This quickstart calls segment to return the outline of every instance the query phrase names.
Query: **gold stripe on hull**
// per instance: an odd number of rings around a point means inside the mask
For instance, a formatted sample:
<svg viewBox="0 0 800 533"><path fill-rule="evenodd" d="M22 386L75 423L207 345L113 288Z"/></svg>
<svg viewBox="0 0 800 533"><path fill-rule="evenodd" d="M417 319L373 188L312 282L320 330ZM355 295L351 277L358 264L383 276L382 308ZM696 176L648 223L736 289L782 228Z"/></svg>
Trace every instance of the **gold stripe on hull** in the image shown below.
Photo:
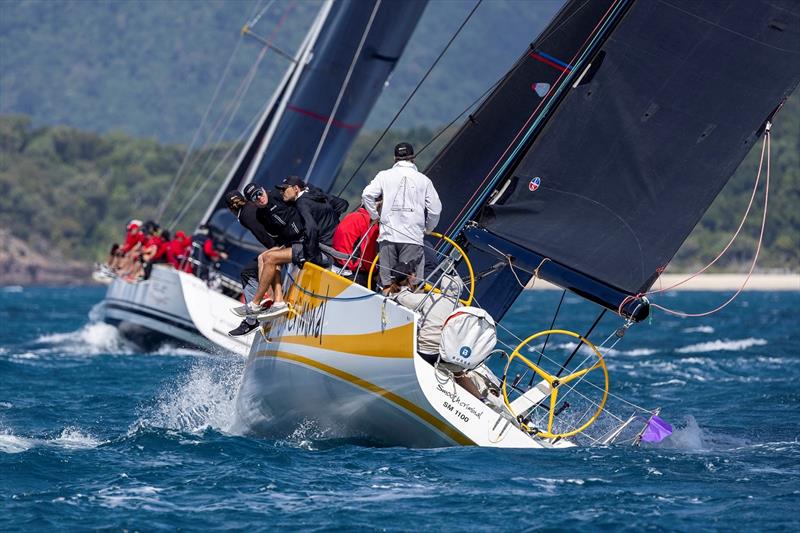
<svg viewBox="0 0 800 533"><path fill-rule="evenodd" d="M280 350L264 350L256 353L262 357L273 357L291 361L312 367L325 373L343 380L379 396L421 419L437 429L459 444L464 445L470 445L475 444L448 424L407 399L364 379L339 369L304 356Z"/></svg>

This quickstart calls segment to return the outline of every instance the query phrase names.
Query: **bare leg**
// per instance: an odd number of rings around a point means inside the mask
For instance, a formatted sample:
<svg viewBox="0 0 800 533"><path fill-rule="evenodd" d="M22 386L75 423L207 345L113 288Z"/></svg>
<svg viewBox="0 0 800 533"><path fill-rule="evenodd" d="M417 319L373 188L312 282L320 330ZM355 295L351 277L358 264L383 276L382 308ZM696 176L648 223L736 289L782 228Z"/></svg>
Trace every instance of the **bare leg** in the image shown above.
<svg viewBox="0 0 800 533"><path fill-rule="evenodd" d="M279 303L284 301L283 297L282 282L280 272L280 268L278 268L274 277L272 286L274 302Z"/></svg>
<svg viewBox="0 0 800 533"><path fill-rule="evenodd" d="M274 290L276 273L278 265L290 263L292 253L290 248L266 251L259 255L259 285L254 297L254 302L261 302L266 292L272 286ZM281 290L279 295L277 290L275 290L275 303L283 301L283 295Z"/></svg>

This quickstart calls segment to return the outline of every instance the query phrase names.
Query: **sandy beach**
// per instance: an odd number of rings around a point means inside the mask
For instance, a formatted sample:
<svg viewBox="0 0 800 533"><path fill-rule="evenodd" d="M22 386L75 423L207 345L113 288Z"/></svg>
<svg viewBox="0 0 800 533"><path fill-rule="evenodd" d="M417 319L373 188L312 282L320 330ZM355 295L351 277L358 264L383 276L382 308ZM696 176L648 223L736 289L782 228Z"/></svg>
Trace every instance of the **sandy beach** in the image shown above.
<svg viewBox="0 0 800 533"><path fill-rule="evenodd" d="M702 274L675 288L676 291L734 291L740 288L746 277L746 274ZM747 284L744 290L749 291L800 291L800 274L792 273L790 274L753 274ZM686 279L690 274L666 274L652 286L656 289L669 287ZM528 289L543 290L561 290L557 287L542 280L537 280L533 286L528 285Z"/></svg>

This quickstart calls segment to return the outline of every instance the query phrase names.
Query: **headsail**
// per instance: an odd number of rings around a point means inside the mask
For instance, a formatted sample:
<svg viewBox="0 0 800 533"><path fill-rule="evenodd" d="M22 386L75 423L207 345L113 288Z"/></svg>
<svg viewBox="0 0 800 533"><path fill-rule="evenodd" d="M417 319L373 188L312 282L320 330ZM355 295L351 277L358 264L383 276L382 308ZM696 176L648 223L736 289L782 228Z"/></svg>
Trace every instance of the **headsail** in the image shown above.
<svg viewBox="0 0 800 533"><path fill-rule="evenodd" d="M238 264L259 247L247 232L242 232L222 203L223 192L253 182L270 188L291 173L299 176L327 191L336 177L345 156L405 47L425 7L427 0L379 0L337 1L327 0L296 56L296 62L288 72L263 114L257 127L204 218L216 230L225 234L231 265L222 264L222 273L238 279ZM312 174L307 173L314 158Z"/></svg>
<svg viewBox="0 0 800 533"><path fill-rule="evenodd" d="M709 3L677 0L654 2L611 1L609 10L621 9L619 24L596 36L597 46L584 49L570 65L572 72L562 79L563 97L537 111L497 164L501 169L473 190L479 201L465 204L465 215L455 219L453 231L471 217L481 228L466 231L469 241L498 260L512 261L529 272L517 271L524 283L538 266L540 276L615 310L626 296L648 290L762 133L765 123L800 81L800 4L789 2L735 0ZM504 283L507 293L482 303L497 316L502 315L522 288ZM496 273L479 282L479 295L493 289ZM545 36L561 26L558 17L545 31ZM579 4L574 1L560 14Z"/></svg>

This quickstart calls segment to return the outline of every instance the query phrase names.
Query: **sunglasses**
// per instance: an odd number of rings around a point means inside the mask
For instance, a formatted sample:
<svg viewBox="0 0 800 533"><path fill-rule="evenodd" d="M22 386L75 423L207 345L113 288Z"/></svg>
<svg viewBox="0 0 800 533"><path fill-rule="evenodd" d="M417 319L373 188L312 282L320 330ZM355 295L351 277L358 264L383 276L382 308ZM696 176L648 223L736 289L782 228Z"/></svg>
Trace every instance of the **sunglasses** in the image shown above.
<svg viewBox="0 0 800 533"><path fill-rule="evenodd" d="M266 192L264 188L258 188L251 192L248 198L251 201L255 201L259 199L262 195L266 194Z"/></svg>

